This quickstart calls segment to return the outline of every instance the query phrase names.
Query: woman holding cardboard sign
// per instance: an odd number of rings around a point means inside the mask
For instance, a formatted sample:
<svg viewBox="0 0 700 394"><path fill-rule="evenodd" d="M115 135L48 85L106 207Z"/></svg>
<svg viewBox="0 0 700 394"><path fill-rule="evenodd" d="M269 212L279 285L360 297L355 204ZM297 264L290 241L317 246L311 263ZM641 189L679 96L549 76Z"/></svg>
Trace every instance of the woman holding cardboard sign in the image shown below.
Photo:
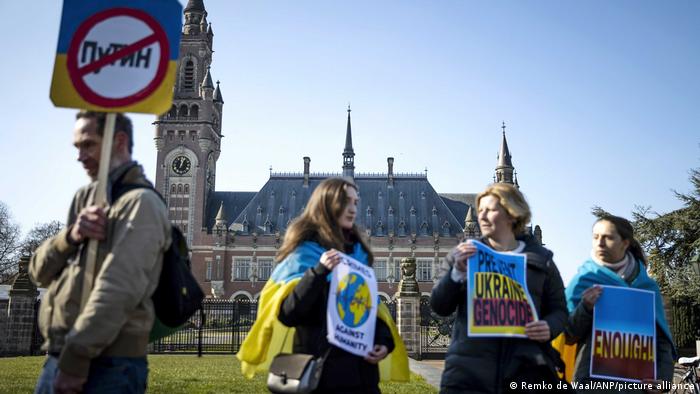
<svg viewBox="0 0 700 394"><path fill-rule="evenodd" d="M534 389L528 383L546 384L546 387L538 387L540 391L557 390L556 368L560 362L558 355L549 345L549 341L563 331L567 316L562 279L552 259L552 252L542 246L525 231L531 216L529 207L524 197L517 188L510 184L498 183L490 186L476 197L479 225L482 235L480 242L498 252L512 252L526 255L526 283L532 303L540 319L526 324L524 330L525 338L468 336L467 277L467 260L477 254L477 246L469 240L460 244L448 253L441 270L441 278L432 291L431 306L436 313L446 316L456 311L457 315L441 381L441 393L458 393L471 392L498 393L514 389L521 390Z"/></svg>
<svg viewBox="0 0 700 394"><path fill-rule="evenodd" d="M264 368L265 359L280 351L292 351L296 354L307 354L324 359L321 377L316 392L359 393L379 393L378 385L380 377L378 363L391 363L382 367L382 379L408 380L407 356L388 309L380 304L377 310L373 347L364 349L368 352L363 358L328 343L327 314L331 272L339 268L342 258L339 250L365 266L371 266L373 259L371 251L355 224L358 196L356 186L349 179L329 178L320 183L313 192L303 213L289 227L277 256L278 264L261 294L257 319L238 355L245 375L250 376L257 370ZM348 308L345 312L362 319L364 310ZM370 300L376 309L378 300Z"/></svg>
<svg viewBox="0 0 700 394"><path fill-rule="evenodd" d="M650 379L642 380L646 388L667 390L673 375L675 351L664 312L663 301L657 283L646 274L646 258L640 244L634 237L632 224L622 217L605 214L596 221L593 227L591 258L584 262L567 288L566 293L570 314L566 329L566 342L578 344L574 376L574 381L583 384L593 381L606 381L606 379L595 379L590 376L593 317L593 310L604 291L602 285L645 290L653 292L655 301L656 349L645 354L655 354L657 382ZM644 390L631 386L621 392L646 392ZM625 362L630 365L635 364L635 357ZM639 305L629 306L639 310Z"/></svg>

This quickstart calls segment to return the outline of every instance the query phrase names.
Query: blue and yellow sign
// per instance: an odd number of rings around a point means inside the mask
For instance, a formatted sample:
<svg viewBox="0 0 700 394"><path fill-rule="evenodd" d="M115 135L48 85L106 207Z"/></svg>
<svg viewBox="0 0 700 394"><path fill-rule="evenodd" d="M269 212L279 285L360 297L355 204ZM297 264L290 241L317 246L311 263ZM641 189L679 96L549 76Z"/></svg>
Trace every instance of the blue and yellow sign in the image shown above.
<svg viewBox="0 0 700 394"><path fill-rule="evenodd" d="M176 72L182 21L182 5L176 0L122 0L100 1L64 0L62 16L50 95L55 106L114 112L135 112L159 114L166 112L171 106Z"/></svg>
<svg viewBox="0 0 700 394"><path fill-rule="evenodd" d="M525 326L530 322L538 320L537 312L527 287L526 272L526 254L506 253L497 252L479 241L469 240L477 247L477 253L468 259L467 266L467 276L468 336L505 337L528 337L525 333Z"/></svg>
<svg viewBox="0 0 700 394"><path fill-rule="evenodd" d="M591 361L590 368L590 376L600 378L639 382L645 379L656 379L656 331L655 308L655 293L651 291L629 288L610 286L603 286L603 293L595 304L593 316Z"/></svg>

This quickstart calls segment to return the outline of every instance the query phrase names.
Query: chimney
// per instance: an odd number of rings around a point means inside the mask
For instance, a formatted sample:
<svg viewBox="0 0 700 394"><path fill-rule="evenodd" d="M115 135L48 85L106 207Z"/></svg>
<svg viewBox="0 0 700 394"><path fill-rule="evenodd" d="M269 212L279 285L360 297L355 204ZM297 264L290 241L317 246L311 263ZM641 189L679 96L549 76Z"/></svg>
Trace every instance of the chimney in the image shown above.
<svg viewBox="0 0 700 394"><path fill-rule="evenodd" d="M387 158L388 168L388 185L389 187L393 187L394 183L394 179L393 168L394 159L393 157L389 157Z"/></svg>
<svg viewBox="0 0 700 394"><path fill-rule="evenodd" d="M303 157L304 165L304 174L303 172L304 179L303 186L304 188L308 188L309 184L309 177L310 161L310 157Z"/></svg>

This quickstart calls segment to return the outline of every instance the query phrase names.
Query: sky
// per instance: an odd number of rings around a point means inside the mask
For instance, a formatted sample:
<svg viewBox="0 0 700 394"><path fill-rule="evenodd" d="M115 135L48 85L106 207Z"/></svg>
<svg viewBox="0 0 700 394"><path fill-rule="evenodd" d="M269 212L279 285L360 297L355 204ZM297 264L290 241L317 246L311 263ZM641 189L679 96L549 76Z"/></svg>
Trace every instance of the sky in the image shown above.
<svg viewBox="0 0 700 394"><path fill-rule="evenodd" d="M660 213L682 207L672 191L689 191L688 170L700 167L700 1L476 1L358 0L353 2L204 0L214 32L213 78L220 81L224 103L222 152L217 165L217 191L257 191L267 182L270 170L302 172L304 156L311 156L311 172L341 172L348 103L351 107L356 172L386 172L386 157L395 157L394 172L427 172L429 181L439 193L477 193L492 182L503 122L520 185L531 206L534 224L541 225L545 245L550 249L566 283L589 254L593 205L629 218L635 206L647 206ZM6 204L25 233L35 224L64 219L74 191L88 181L71 143L75 109L55 108L49 98L62 5L60 1L46 1L35 7L16 1L1 1L0 14L5 15L4 56L0 81L6 93L0 96L4 127L0 128L1 201ZM155 179L154 115L135 115L135 158L143 164L150 178Z"/></svg>

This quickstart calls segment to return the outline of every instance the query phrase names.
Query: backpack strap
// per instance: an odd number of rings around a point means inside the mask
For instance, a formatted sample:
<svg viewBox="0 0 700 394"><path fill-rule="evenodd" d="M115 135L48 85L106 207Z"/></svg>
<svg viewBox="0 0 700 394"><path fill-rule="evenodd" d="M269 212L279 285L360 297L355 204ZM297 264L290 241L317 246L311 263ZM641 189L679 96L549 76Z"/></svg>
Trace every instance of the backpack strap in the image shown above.
<svg viewBox="0 0 700 394"><path fill-rule="evenodd" d="M111 192L111 200L112 204L116 201L122 196L128 192L137 189L147 189L151 190L157 194L164 204L166 203L164 198L153 186L144 184L127 184L121 183L119 179L112 187Z"/></svg>

